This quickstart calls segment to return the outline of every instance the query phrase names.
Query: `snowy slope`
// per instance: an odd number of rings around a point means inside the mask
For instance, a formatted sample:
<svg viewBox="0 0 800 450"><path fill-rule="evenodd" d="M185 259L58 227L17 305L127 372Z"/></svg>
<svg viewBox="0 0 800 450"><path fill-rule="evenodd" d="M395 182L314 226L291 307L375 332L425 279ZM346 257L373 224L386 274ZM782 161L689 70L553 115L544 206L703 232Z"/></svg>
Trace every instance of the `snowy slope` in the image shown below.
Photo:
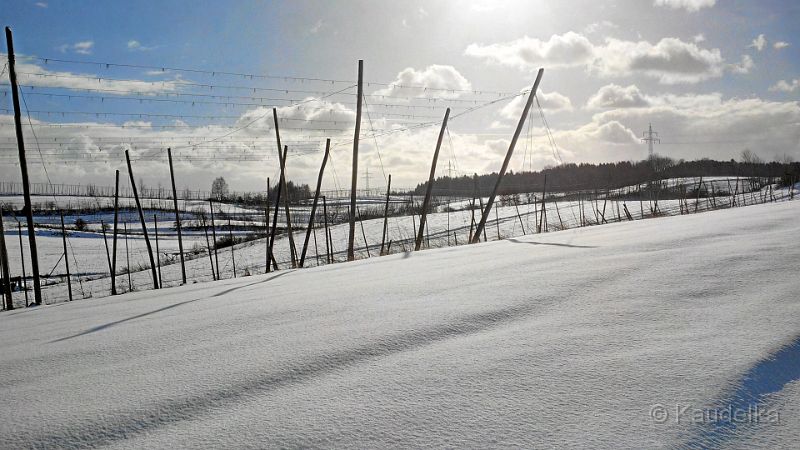
<svg viewBox="0 0 800 450"><path fill-rule="evenodd" d="M313 268L7 312L0 315L0 399L5 417L0 423L0 448L110 446L127 448L204 447L535 447L687 447L767 445L790 446L800 437L797 412L800 401L800 252L797 202L786 202L644 221L627 222ZM670 417L660 424L651 417L652 406L710 408L745 405L744 398L781 414L781 424L713 425Z"/></svg>

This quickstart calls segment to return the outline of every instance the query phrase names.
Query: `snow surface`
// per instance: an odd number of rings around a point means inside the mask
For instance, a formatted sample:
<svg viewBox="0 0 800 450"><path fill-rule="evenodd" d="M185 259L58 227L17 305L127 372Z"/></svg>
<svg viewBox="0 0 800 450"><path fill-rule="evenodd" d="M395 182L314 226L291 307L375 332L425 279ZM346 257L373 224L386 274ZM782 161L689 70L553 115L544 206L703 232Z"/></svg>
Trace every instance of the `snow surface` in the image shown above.
<svg viewBox="0 0 800 450"><path fill-rule="evenodd" d="M792 447L800 437L800 295L797 202L784 202L521 237L476 245L445 248L313 268L12 311L0 314L0 400L4 413L0 425L0 448L105 446L124 448L209 447L608 447L621 448L751 446ZM689 421L657 423L649 414L654 405L718 408L742 404L742 398L779 412L782 423L723 427Z"/></svg>

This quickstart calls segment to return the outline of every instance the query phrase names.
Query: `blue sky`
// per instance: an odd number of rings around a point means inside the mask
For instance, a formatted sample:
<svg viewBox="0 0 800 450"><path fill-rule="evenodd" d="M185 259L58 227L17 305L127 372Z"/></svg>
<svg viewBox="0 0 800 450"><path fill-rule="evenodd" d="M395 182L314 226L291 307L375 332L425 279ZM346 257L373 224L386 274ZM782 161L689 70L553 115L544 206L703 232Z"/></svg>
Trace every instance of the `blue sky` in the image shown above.
<svg viewBox="0 0 800 450"><path fill-rule="evenodd" d="M517 93L531 84L537 68L546 68L539 96L557 147L551 147L538 114L532 118L524 148L518 147L511 169L538 169L563 162L589 162L642 159L647 149L638 139L650 121L663 137L658 152L677 158L735 158L747 147L766 159L800 158L800 35L800 3L769 1L659 0L652 1L369 2L365 1L231 2L118 2L0 1L4 24L13 27L21 72L62 76L20 75L26 102L30 110L217 116L213 119L181 119L170 117L31 115L37 137L69 143L34 153L33 161L45 159L52 181L108 184L125 147L140 156L145 178L154 183L165 175L161 158L165 146L180 147L182 142L212 140L215 145L175 150L188 187L206 188L212 176L225 175L235 189L261 189L264 178L277 172L270 107L275 105L299 130L285 129L281 136L293 144L289 177L313 181L326 136L333 140L336 175L325 176L326 187L346 185L355 98L353 90L324 99L317 94L348 87L348 83L270 79L255 80L212 74L47 62L34 57L339 80L354 82L357 59L364 59L372 126L363 125L361 170L368 166L374 174L392 173L398 185L412 185L425 178L439 123L447 105L458 111L502 97L475 91ZM497 170L519 115L521 96L468 112L450 125L452 147L438 169L455 166L458 174ZM288 90L272 96L306 101L302 112L289 101L263 102L263 106L223 106L149 101L156 98L202 99L210 93L246 97L244 87ZM170 82L166 90L109 93L109 78L147 83ZM1 126L3 179L19 177L9 142L14 128ZM303 134L299 127L319 128L323 116L338 128ZM236 86L240 89L206 89L185 83ZM95 86L77 83L95 76L104 79ZM232 128L253 122L247 128L223 138ZM126 122L139 121L138 128L114 128ZM44 171L33 169L34 181L43 181ZM37 140L26 131L30 151ZM145 98L141 103L112 97ZM393 88L373 82L421 88ZM11 120L0 111L0 125ZM11 108L8 95L1 108ZM73 128L51 125L73 123Z"/></svg>

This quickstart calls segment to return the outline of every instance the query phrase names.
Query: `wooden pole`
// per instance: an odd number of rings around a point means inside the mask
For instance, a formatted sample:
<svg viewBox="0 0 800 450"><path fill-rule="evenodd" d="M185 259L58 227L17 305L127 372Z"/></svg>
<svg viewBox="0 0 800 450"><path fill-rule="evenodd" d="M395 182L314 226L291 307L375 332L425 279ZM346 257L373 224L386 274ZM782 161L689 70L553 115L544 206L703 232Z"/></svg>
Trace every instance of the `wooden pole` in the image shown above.
<svg viewBox="0 0 800 450"><path fill-rule="evenodd" d="M501 238L499 220L499 216L498 209L495 207L494 209L496 217L496 225L498 240L499 240L503 239Z"/></svg>
<svg viewBox="0 0 800 450"><path fill-rule="evenodd" d="M118 205L119 183L119 170L115 170L115 182L114 205L113 239L112 240L112 253L111 276L111 295L117 295L116 286L116 267L117 247L118 225Z"/></svg>
<svg viewBox="0 0 800 450"><path fill-rule="evenodd" d="M523 222L518 206L518 204L516 196L514 196L513 199L516 211L522 231L524 237L526 234ZM484 241L486 240L484 237Z"/></svg>
<svg viewBox="0 0 800 450"><path fill-rule="evenodd" d="M299 263L299 267L303 267L305 260L310 239L310 235L312 231L321 188L321 184L323 179L324 170L329 156L330 146L330 139L326 139L326 143L325 152L318 176L317 184L311 210L310 213L308 226Z"/></svg>
<svg viewBox="0 0 800 450"><path fill-rule="evenodd" d="M187 281L182 237L182 225L178 206L178 202L175 179L172 156L171 153L171 148L168 148L168 156L171 180L171 184L173 196L173 203L175 214L175 220L178 239L181 268L182 284L186 285Z"/></svg>
<svg viewBox="0 0 800 450"><path fill-rule="evenodd" d="M3 219L2 214L2 210L0 210L0 266L2 266L2 283L0 283L0 287L3 291L5 299L5 306L7 310L14 310L11 288L11 283L9 261L5 239Z"/></svg>
<svg viewBox="0 0 800 450"><path fill-rule="evenodd" d="M364 241L368 259L370 257L371 257L369 249L369 245L366 236L363 224L363 220L360 215L360 212L357 207L357 211L359 216L359 222L362 233L362 237Z"/></svg>
<svg viewBox="0 0 800 450"><path fill-rule="evenodd" d="M105 249L107 258L107 262L110 273L112 269L110 250L108 244L106 231L104 222L101 218L101 231L103 235Z"/></svg>
<svg viewBox="0 0 800 450"><path fill-rule="evenodd" d="M73 297L72 292L70 271L69 266L67 246L65 224L64 226L63 212L60 215L61 220L62 238L63 249L64 253L64 257L66 272L66 276L68 291L68 295L69 301L73 301Z"/></svg>
<svg viewBox="0 0 800 450"><path fill-rule="evenodd" d="M423 203L420 221L420 224L415 243L415 251L418 251L421 247L428 209L430 208L430 204L435 174L439 153L450 112L450 108L447 108L443 119L433 157L425 196Z"/></svg>
<svg viewBox="0 0 800 450"><path fill-rule="evenodd" d="M27 308L29 302L26 277L25 260L23 248L22 227L20 222L18 220L18 233L20 249L21 264L22 274L22 279L21 283L25 298L25 304ZM2 221L2 215L0 212L0 221Z"/></svg>
<svg viewBox="0 0 800 450"><path fill-rule="evenodd" d="M273 266L275 270L279 270L274 259L274 253L273 248L274 242L277 232L277 220L282 192L282 183L279 182L276 197L275 206L273 214L273 220L269 248L270 254L273 261Z"/></svg>
<svg viewBox="0 0 800 450"><path fill-rule="evenodd" d="M504 175L510 162L514 149L529 112L543 74L544 69L539 69L537 76L522 113L508 150L502 166L497 178L495 186L488 200L482 215L475 234L472 238L472 242L475 243L479 241L481 233L485 227L489 212L493 205Z"/></svg>
<svg viewBox="0 0 800 450"><path fill-rule="evenodd" d="M382 230L382 237L381 244L380 255L384 255L384 246L388 230L388 216L389 202L391 186L391 174L389 174L388 179L386 197L385 201L384 218Z"/></svg>
<svg viewBox="0 0 800 450"><path fill-rule="evenodd" d="M42 299L39 270L38 252L36 242L35 229L32 210L30 188L24 142L24 137L22 133L21 117L21 113L15 66L15 57L12 32L10 27L6 27L5 31L7 43L8 57L8 69L11 88L14 113L15 130L19 156L24 198L24 209L26 216L30 252L34 285L34 302L38 305L42 305Z"/></svg>
<svg viewBox="0 0 800 450"><path fill-rule="evenodd" d="M218 256L217 241L215 227L215 221L213 207L213 200L209 199L210 212L211 218L211 225L213 241L213 245L214 255L216 270L216 279L220 281L219 263Z"/></svg>
<svg viewBox="0 0 800 450"><path fill-rule="evenodd" d="M269 201L270 193L270 179L271 178L267 177L267 193L265 213L266 247L265 273L269 273L271 266L270 238L270 228L269 224L270 216L270 205Z"/></svg>
<svg viewBox="0 0 800 450"><path fill-rule="evenodd" d="M208 229L206 221L204 216L201 216L202 220L202 224L207 245L208 254L212 276L212 280L216 281L217 279L212 255L212 251L209 239L208 233Z"/></svg>
<svg viewBox="0 0 800 450"><path fill-rule="evenodd" d="M129 291L133 291L133 289L130 265L129 250L128 235L127 222L123 222L124 228L125 237L126 259L126 269L128 281L128 285Z"/></svg>
<svg viewBox="0 0 800 450"><path fill-rule="evenodd" d="M234 250L235 246L235 242L233 238L232 232L232 228L231 224L230 217L228 217L229 237L231 244L231 253L233 273L233 278L237 278L236 268L235 261L235 252Z"/></svg>
<svg viewBox="0 0 800 450"><path fill-rule="evenodd" d="M289 194L286 176L286 161L288 154L288 146L283 146L283 153L282 150L278 122L277 109L273 107L273 115L280 167L280 184L285 192L283 193L284 201L284 206L286 222L286 228L288 235L292 267L293 268L297 267L296 251L293 236L289 205Z"/></svg>
<svg viewBox="0 0 800 450"><path fill-rule="evenodd" d="M131 186L136 204L147 250L150 263L151 273L153 281L153 285L154 289L158 289L159 285L157 271L151 245L149 239L143 212L136 187L128 150L126 150L125 153L129 174Z"/></svg>
<svg viewBox="0 0 800 450"><path fill-rule="evenodd" d="M358 162L359 139L362 109L363 83L363 60L358 60L358 67L357 100L355 130L354 135L352 165L349 228L347 255L347 261L353 261L355 257L354 253L355 233L356 200L357 196Z"/></svg>
<svg viewBox="0 0 800 450"><path fill-rule="evenodd" d="M154 226L155 242L156 252L155 252L157 268L159 283L159 288L163 288L163 283L162 276L160 260L159 239L157 214L154 214Z"/></svg>
<svg viewBox="0 0 800 450"><path fill-rule="evenodd" d="M331 249L332 243L330 240L330 235L328 225L328 220L326 200L326 196L322 196L323 204L323 210L325 233L326 243L327 263L332 263L332 254Z"/></svg>

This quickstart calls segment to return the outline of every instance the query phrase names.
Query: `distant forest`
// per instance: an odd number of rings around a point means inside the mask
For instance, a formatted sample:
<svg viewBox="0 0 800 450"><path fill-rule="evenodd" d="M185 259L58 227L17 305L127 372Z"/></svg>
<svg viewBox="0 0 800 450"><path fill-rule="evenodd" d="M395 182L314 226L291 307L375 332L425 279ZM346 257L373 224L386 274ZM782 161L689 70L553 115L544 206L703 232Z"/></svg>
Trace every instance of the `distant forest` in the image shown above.
<svg viewBox="0 0 800 450"><path fill-rule="evenodd" d="M510 194L537 191L541 191L546 178L547 191L603 190L644 183L654 180L679 177L739 176L744 177L774 177L782 184L787 185L800 179L800 162L765 162L751 154L743 153L742 160L719 161L708 159L690 161L678 160L656 156L652 159L635 162L627 161L612 163L589 164L585 163L577 164L571 163L532 172L507 172L501 184L500 194ZM498 173L456 177L451 178L447 176L435 178L433 195L472 195L478 190L481 196L488 196L496 183ZM424 195L427 185L427 181L418 185L414 190L414 194Z"/></svg>

